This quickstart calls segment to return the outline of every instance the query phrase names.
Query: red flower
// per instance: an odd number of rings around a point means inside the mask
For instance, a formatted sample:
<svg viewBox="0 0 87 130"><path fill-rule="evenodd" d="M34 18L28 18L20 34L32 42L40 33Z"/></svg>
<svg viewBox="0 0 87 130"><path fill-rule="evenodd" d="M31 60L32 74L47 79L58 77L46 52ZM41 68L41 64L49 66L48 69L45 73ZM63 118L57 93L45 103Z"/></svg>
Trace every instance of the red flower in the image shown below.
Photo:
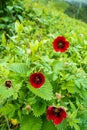
<svg viewBox="0 0 87 130"><path fill-rule="evenodd" d="M8 88L9 88L13 85L12 84L11 80L6 80L5 82L5 86Z"/></svg>
<svg viewBox="0 0 87 130"><path fill-rule="evenodd" d="M34 73L30 75L30 81L31 85L35 88L39 88L44 84L45 80L45 78L43 74L39 72L35 73Z"/></svg>
<svg viewBox="0 0 87 130"><path fill-rule="evenodd" d="M46 113L47 117L48 120L52 120L55 125L57 125L61 123L64 118L66 118L67 115L65 109L61 107L59 108L53 107L55 106L52 106L48 107L48 108Z"/></svg>
<svg viewBox="0 0 87 130"><path fill-rule="evenodd" d="M55 39L54 39L53 43L53 47L56 52L64 52L68 49L69 45L69 43L64 36L60 36L58 37Z"/></svg>

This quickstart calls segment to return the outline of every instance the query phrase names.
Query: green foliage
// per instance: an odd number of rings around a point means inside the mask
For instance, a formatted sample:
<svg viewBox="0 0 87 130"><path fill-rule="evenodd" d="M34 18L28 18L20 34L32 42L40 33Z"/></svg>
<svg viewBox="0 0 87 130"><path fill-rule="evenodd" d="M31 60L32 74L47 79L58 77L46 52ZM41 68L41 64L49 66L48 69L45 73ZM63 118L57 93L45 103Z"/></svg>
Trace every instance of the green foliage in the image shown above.
<svg viewBox="0 0 87 130"><path fill-rule="evenodd" d="M5 99L9 98L10 97L14 94L14 92L13 88L7 89L9 88L7 88L3 85L1 85L0 88L0 96L1 102Z"/></svg>
<svg viewBox="0 0 87 130"><path fill-rule="evenodd" d="M48 129L52 130L56 130L56 128L51 121L48 121L44 120L41 130L45 130Z"/></svg>
<svg viewBox="0 0 87 130"><path fill-rule="evenodd" d="M37 102L32 106L33 108L33 112L36 117L37 117L45 113L46 109L46 105L45 101L41 100L43 99L39 100L37 98ZM39 110L39 111L38 112L38 110Z"/></svg>
<svg viewBox="0 0 87 130"><path fill-rule="evenodd" d="M22 118L21 125L20 127L22 127L19 129L24 130L29 129L33 130L37 129L35 130L40 130L41 128L42 122L40 118L35 118L34 116L30 115L29 116L25 116Z"/></svg>
<svg viewBox="0 0 87 130"><path fill-rule="evenodd" d="M12 116L13 117L15 110L14 105L8 103L6 104L2 107L0 108L0 112L1 114L7 116L10 120Z"/></svg>
<svg viewBox="0 0 87 130"><path fill-rule="evenodd" d="M3 6L3 10L6 12L2 12L1 22L2 23L0 26L5 25L1 31L2 35L0 49L0 100L0 124L1 122L0 128L1 130L10 129L11 118L18 119L19 125L15 127L19 130L24 130L28 129L35 130L78 130L82 129L86 130L87 128L86 122L87 122L86 116L87 110L86 112L87 106L87 29L87 24L84 23L73 18L71 18L64 14L63 11L56 10L58 1L54 3L51 1L43 1L43 3L40 1L26 0L20 1L16 0L12 1L8 0L10 1L1 2L0 6ZM65 106L67 113L67 119L63 121L60 125L55 126L52 121L48 121L46 118L46 110L49 105L60 106ZM55 37L64 35L69 42L70 42L70 46L68 50L64 53L57 53L53 50L52 43ZM35 72L42 72L45 77L45 83L39 89L35 89L30 83L29 79L30 75ZM6 80L12 80L12 87L8 89L5 85ZM62 99L59 100L55 93L61 93ZM11 15L13 16L11 22ZM10 16L8 16L8 11ZM4 19L4 24L2 21ZM56 3L56 9L55 5Z"/></svg>
<svg viewBox="0 0 87 130"><path fill-rule="evenodd" d="M26 74L28 69L27 65L24 63L14 63L12 64L7 64L7 68L12 71L20 74Z"/></svg>
<svg viewBox="0 0 87 130"><path fill-rule="evenodd" d="M18 21L16 21L15 24L15 30L18 34L19 33L23 32L23 24Z"/></svg>
<svg viewBox="0 0 87 130"><path fill-rule="evenodd" d="M65 130L69 129L67 126L67 121L65 119L62 123L57 126L56 125L57 130Z"/></svg>
<svg viewBox="0 0 87 130"><path fill-rule="evenodd" d="M87 12L86 8L87 10L87 4L75 2L75 0L73 3L73 0L70 4L69 2L68 5L66 9L65 8L65 13L69 15L70 17L74 17L75 18L83 21L87 23L87 17L86 16ZM84 14L84 15L83 16L83 14Z"/></svg>
<svg viewBox="0 0 87 130"><path fill-rule="evenodd" d="M60 0L53 0L54 4L54 6L55 6L57 10L65 11L68 7L69 5L66 1Z"/></svg>
<svg viewBox="0 0 87 130"><path fill-rule="evenodd" d="M81 110L79 114L78 112L78 117L80 118L80 122L79 125L80 129L82 129L86 130L87 128L87 122L86 124L87 120L87 109L86 108L82 108L82 112Z"/></svg>
<svg viewBox="0 0 87 130"><path fill-rule="evenodd" d="M52 87L48 79L46 78L45 84L40 88L38 89L36 89L29 84L28 87L34 94L46 100L51 100L53 95L52 91Z"/></svg>

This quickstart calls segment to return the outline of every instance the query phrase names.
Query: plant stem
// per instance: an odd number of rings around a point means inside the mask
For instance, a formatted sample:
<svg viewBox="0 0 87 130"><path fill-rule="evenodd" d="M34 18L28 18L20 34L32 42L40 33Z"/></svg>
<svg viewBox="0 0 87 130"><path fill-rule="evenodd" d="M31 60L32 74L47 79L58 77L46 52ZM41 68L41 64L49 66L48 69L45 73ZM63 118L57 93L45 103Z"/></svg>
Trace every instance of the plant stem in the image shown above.
<svg viewBox="0 0 87 130"><path fill-rule="evenodd" d="M10 130L9 122L6 116L5 115L5 119L7 124L8 130Z"/></svg>

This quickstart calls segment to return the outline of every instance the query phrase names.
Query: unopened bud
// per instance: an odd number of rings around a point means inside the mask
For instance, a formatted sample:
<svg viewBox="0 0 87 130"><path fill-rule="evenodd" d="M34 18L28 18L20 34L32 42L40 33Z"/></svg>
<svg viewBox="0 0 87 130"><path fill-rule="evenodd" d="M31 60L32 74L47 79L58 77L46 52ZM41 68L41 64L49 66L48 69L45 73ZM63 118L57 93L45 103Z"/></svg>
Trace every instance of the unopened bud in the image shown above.
<svg viewBox="0 0 87 130"><path fill-rule="evenodd" d="M11 80L6 80L5 82L5 86L8 88L9 88L13 85L12 84Z"/></svg>
<svg viewBox="0 0 87 130"><path fill-rule="evenodd" d="M31 108L31 106L30 105L26 105L25 109L29 111Z"/></svg>
<svg viewBox="0 0 87 130"><path fill-rule="evenodd" d="M61 100L62 99L62 95L60 93L56 93L56 95L57 99Z"/></svg>

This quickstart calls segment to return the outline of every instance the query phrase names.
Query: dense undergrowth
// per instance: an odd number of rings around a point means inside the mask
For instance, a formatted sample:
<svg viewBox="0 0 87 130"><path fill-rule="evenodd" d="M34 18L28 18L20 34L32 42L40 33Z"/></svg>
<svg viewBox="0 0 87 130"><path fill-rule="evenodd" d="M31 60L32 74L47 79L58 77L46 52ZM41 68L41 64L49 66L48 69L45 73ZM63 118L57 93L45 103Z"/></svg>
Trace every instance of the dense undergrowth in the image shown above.
<svg viewBox="0 0 87 130"><path fill-rule="evenodd" d="M9 24L10 28L9 31L8 22L6 22L7 30L4 26L4 33L2 27L2 32L3 32L1 41L0 64L0 129L3 130L25 130L29 129L34 130L79 130L81 129L86 130L87 128L87 68L87 24L69 17L62 12L57 10L50 1L45 6L43 3L37 2L30 0L24 0L21 7L16 2L16 6L21 14L19 18L19 13L15 14L15 18L13 13L13 17L12 24ZM46 117L46 110L50 105L57 106L57 107L64 106L67 113L67 117L62 123L58 125L53 125L52 121L48 121ZM52 41L58 36L64 36L71 43L67 51L63 53L59 52L55 52L52 46ZM29 80L30 75L35 72L43 72L46 80L45 83L41 88L37 89L34 88L30 85ZM10 87L6 87L6 82L8 79L12 83ZM59 93L62 97L61 99L57 98ZM12 13L13 8L9 7Z"/></svg>

